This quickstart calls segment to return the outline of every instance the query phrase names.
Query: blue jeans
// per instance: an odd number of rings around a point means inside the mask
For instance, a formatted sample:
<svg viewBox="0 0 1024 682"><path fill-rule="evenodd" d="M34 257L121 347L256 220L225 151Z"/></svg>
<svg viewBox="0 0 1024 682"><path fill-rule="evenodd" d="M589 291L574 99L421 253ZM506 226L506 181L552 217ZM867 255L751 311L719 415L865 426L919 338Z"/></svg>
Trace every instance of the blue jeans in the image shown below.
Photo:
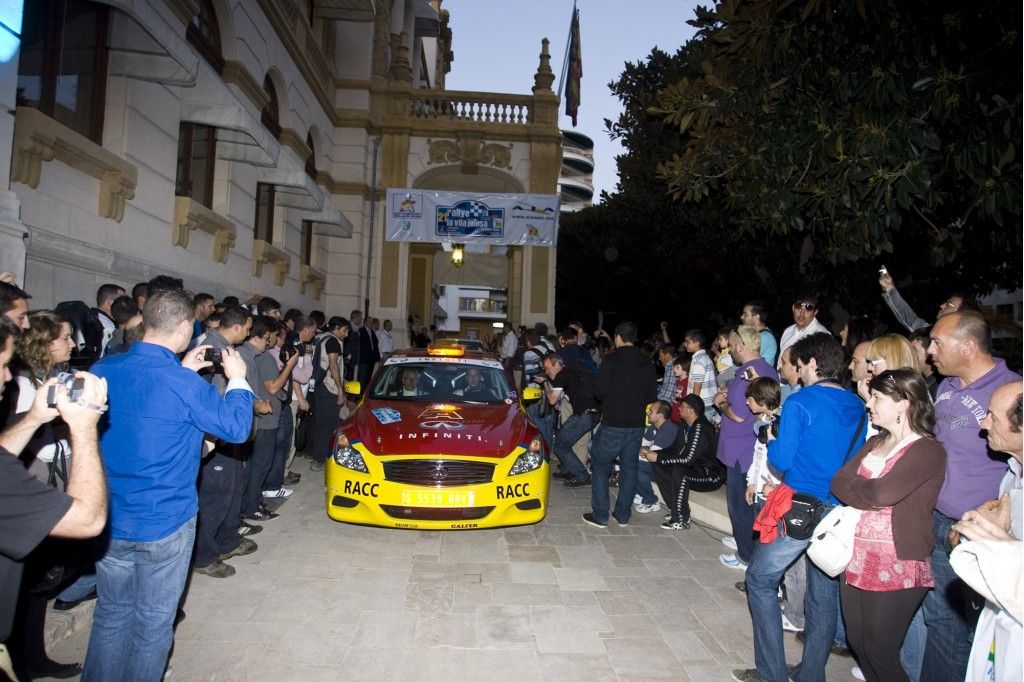
<svg viewBox="0 0 1024 682"><path fill-rule="evenodd" d="M275 491L283 487L283 480L288 456L293 444L294 422L290 404L282 404L280 418L275 445L274 455L269 473L262 487L268 491Z"/></svg>
<svg viewBox="0 0 1024 682"><path fill-rule="evenodd" d="M97 563L98 597L82 678L82 682L151 682L162 680L173 638L173 624L189 570L197 520L193 517L165 538L150 542L137 542L113 539L105 556Z"/></svg>
<svg viewBox="0 0 1024 682"><path fill-rule="evenodd" d="M911 682L919 682L921 678L923 659L927 638L927 631L924 621L923 608L918 608L908 628L900 653L900 661L907 675Z"/></svg>
<svg viewBox="0 0 1024 682"><path fill-rule="evenodd" d="M553 453L565 471L580 480L590 480L590 475L586 468L573 451L573 447L577 441L594 427L595 414L585 412L581 414L574 414L567 419L554 438Z"/></svg>
<svg viewBox="0 0 1024 682"><path fill-rule="evenodd" d="M72 602L81 600L86 598L96 590L97 580L95 568L79 575L78 578L66 587L56 597L57 601Z"/></svg>
<svg viewBox="0 0 1024 682"><path fill-rule="evenodd" d="M804 561L809 540L797 540L781 534L772 543L760 545L754 554L746 573L747 598L752 620L755 660L760 682L787 682L789 676L786 665L780 609L777 596L779 583L788 568L796 561ZM824 682L826 664L836 631L836 620L838 612L839 588L838 582L824 574L809 561L806 566L807 582L804 611L805 615L805 645L801 664L797 666L793 679L799 682Z"/></svg>
<svg viewBox="0 0 1024 682"><path fill-rule="evenodd" d="M745 498L746 486L746 474L742 469L739 462L727 469L726 491L727 495L727 507L734 537L737 547L736 553L739 559L748 564L751 560L756 546L753 536L753 524L757 513L753 505L748 505Z"/></svg>
<svg viewBox="0 0 1024 682"><path fill-rule="evenodd" d="M554 406L547 405L546 398L542 397L541 399L526 408L526 413L529 419L540 432L544 440L546 446L552 451L554 447L554 433L557 416L556 410ZM540 407L548 407L548 415L541 417L539 413Z"/></svg>
<svg viewBox="0 0 1024 682"><path fill-rule="evenodd" d="M920 679L930 682L954 681L959 682L965 678L973 637L973 631L984 600L966 585L954 572L949 561L950 546L948 537L950 528L957 521L933 510L933 526L935 545L931 557L931 567L936 586L926 596L923 603L924 620L927 627L927 639Z"/></svg>
<svg viewBox="0 0 1024 682"><path fill-rule="evenodd" d="M619 458L620 470L619 487L613 515L615 519L621 523L628 523L632 509L632 502L637 486L638 453L643 437L644 427L625 428L602 425L592 440L592 474L591 501L594 520L601 523L607 523L609 515L609 480L615 460Z"/></svg>
<svg viewBox="0 0 1024 682"><path fill-rule="evenodd" d="M657 503L658 499L654 492L652 485L653 475L652 465L648 460L638 460L637 493L642 497L641 502L646 505L652 505Z"/></svg>

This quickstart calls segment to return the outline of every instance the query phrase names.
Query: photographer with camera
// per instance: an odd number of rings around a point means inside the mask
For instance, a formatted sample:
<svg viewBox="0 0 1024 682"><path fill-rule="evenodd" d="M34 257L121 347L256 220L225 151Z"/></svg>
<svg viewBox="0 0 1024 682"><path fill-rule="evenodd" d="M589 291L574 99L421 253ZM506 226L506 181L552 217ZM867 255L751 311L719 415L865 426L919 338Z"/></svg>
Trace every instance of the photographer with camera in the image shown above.
<svg viewBox="0 0 1024 682"><path fill-rule="evenodd" d="M284 469L293 434L294 424L291 408L292 397L291 388L291 375L300 358L306 354L306 346L298 340L298 336L283 323L278 323L276 333L272 333L268 350L256 358L260 384L266 391L277 415L277 425L274 431L274 441L266 474L258 485L264 499L287 498L293 493L292 489L283 486Z"/></svg>
<svg viewBox="0 0 1024 682"><path fill-rule="evenodd" d="M219 558L236 550L241 544L240 528L247 534L253 534L262 528L258 526L239 525L241 510L243 461L244 453L240 445L230 442L214 442L210 439L209 447L204 454L198 483L199 505L196 533L196 544L193 563L196 572L215 577L228 577L234 574L234 568ZM238 304L224 309L219 329L208 330L203 344L191 353L202 352L210 366L203 374L222 397L226 394L228 382L222 363L223 353L244 342L252 325L250 314Z"/></svg>
<svg viewBox="0 0 1024 682"><path fill-rule="evenodd" d="M107 489L99 455L96 426L106 402L106 383L91 374L80 372L70 379L76 395L74 400L69 399L66 380L49 379L40 386L29 409L0 435L0 673L14 674L4 644L10 635L22 576L23 560L46 536L69 538L87 538L95 536L103 529L107 516ZM17 457L39 429L59 416L65 420L76 455L70 469L66 492L47 485L28 472ZM20 330L11 322L0 315L0 395L10 376L8 366L14 353L14 341ZM47 674L59 665L44 659L48 669L29 671ZM19 666L27 665L27 661L19 661Z"/></svg>
<svg viewBox="0 0 1024 682"><path fill-rule="evenodd" d="M278 344L267 351L274 357L279 374L279 379L283 376L282 385L276 392L281 402L281 412L272 467L264 486L264 496L271 498L289 495L276 492L289 490L283 486L298 483L302 475L288 470L294 457L296 417L299 409L308 411L309 405L305 397L305 387L312 374L312 350L309 343L315 334L316 328L315 322L299 313L290 316L290 321L281 325L278 336ZM285 372L286 366L294 357L294 364Z"/></svg>
<svg viewBox="0 0 1024 682"><path fill-rule="evenodd" d="M205 433L234 444L246 440L251 429L253 393L245 379L245 365L239 354L229 347L221 349L221 369L227 385L223 396L196 372L211 366L204 346L191 351L179 362L177 355L187 348L192 335L193 309L190 296L182 290L163 289L150 292L143 311L145 332L141 341L134 343L127 352L100 360L92 370L110 386L110 408L100 442L110 491L110 543L107 552L97 564L98 598L82 680L158 680L163 676L173 638L173 623L188 574L195 536L198 499L196 484Z"/></svg>

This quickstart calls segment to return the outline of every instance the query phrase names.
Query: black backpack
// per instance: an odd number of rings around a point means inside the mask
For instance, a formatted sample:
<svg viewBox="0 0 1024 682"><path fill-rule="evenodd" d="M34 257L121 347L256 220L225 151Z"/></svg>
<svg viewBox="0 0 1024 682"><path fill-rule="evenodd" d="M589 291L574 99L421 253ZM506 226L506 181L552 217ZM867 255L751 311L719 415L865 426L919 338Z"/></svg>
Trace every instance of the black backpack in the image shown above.
<svg viewBox="0 0 1024 682"><path fill-rule="evenodd" d="M83 301L66 301L59 303L55 307L54 312L63 317L69 322L72 328L72 335L77 345L72 352L70 363L72 368L78 370L87 370L101 355L103 339L103 329L102 324L94 312Z"/></svg>

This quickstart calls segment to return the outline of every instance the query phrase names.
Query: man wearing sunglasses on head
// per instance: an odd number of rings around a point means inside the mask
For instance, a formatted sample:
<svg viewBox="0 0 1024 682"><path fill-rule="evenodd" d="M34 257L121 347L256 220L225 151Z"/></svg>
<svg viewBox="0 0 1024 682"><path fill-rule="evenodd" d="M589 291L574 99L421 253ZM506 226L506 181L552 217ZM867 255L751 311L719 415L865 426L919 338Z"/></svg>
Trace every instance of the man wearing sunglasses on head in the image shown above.
<svg viewBox="0 0 1024 682"><path fill-rule="evenodd" d="M794 324L785 329L780 338L779 349L780 357L781 352L799 340L815 333L829 333L828 329L817 320L816 315L818 311L818 299L816 295L810 294L802 294L795 299L792 308Z"/></svg>

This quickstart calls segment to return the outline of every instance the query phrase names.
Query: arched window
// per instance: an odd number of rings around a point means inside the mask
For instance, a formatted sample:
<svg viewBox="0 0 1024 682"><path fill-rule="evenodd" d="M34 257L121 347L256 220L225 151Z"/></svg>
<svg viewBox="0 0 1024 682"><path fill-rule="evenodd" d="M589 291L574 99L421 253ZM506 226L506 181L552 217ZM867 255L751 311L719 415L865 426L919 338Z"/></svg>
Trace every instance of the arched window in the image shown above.
<svg viewBox="0 0 1024 682"><path fill-rule="evenodd" d="M315 181L317 176L316 159L316 151L313 138L312 133L308 133L306 143L311 151L305 162L305 172Z"/></svg>
<svg viewBox="0 0 1024 682"><path fill-rule="evenodd" d="M204 58L218 73L222 73L224 66L219 25L213 5L211 0L198 0L199 11L193 18L187 27L186 36L188 40Z"/></svg>
<svg viewBox="0 0 1024 682"><path fill-rule="evenodd" d="M281 128L279 114L279 103L277 93L269 74L266 75L263 85L263 89L268 96L268 100L261 112L261 121L266 128L273 134L275 138L279 138L281 133Z"/></svg>

